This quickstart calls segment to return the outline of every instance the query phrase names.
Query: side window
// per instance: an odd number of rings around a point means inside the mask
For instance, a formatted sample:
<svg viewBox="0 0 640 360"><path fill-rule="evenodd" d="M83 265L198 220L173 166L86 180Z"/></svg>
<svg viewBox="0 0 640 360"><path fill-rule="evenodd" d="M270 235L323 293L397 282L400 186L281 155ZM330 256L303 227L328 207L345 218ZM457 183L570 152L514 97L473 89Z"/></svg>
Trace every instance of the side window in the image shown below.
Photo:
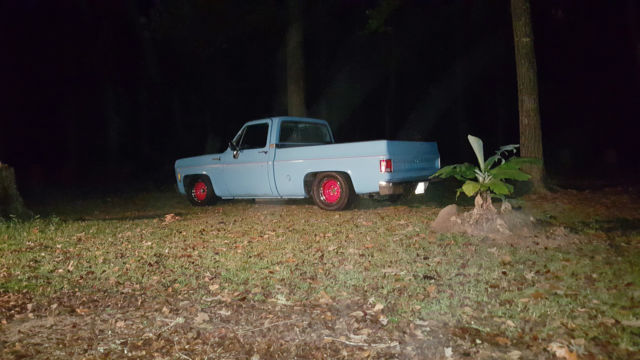
<svg viewBox="0 0 640 360"><path fill-rule="evenodd" d="M240 149L249 149L262 148L266 147L268 138L267 140L269 126L268 123L262 123L251 125L246 127L242 135L239 146Z"/></svg>

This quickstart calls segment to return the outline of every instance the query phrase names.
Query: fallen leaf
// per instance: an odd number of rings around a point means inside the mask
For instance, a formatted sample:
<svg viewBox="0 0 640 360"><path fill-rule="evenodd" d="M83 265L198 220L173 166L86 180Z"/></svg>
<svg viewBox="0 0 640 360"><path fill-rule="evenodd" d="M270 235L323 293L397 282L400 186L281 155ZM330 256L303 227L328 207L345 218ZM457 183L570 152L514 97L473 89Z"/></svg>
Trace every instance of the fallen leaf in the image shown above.
<svg viewBox="0 0 640 360"><path fill-rule="evenodd" d="M325 305L328 304L332 304L333 302L326 292L323 291L322 290L318 296L318 303L321 304Z"/></svg>
<svg viewBox="0 0 640 360"><path fill-rule="evenodd" d="M380 315L378 319L380 323L384 326L386 326L388 322L388 318L386 316L382 315Z"/></svg>
<svg viewBox="0 0 640 360"><path fill-rule="evenodd" d="M195 318L194 321L196 324L200 324L202 323L210 320L209 315L203 312L199 312Z"/></svg>
<svg viewBox="0 0 640 360"><path fill-rule="evenodd" d="M510 340L504 337L502 337L498 336L494 338L495 342L499 344L500 345L504 346L508 346L511 344Z"/></svg>
<svg viewBox="0 0 640 360"><path fill-rule="evenodd" d="M378 312L382 310L384 307L384 305L380 303L377 303L374 308L373 310L374 312Z"/></svg>
<svg viewBox="0 0 640 360"><path fill-rule="evenodd" d="M578 360L577 355L575 352L571 352L564 344L554 342L548 345L547 350L554 354L557 358L561 359L572 360Z"/></svg>
<svg viewBox="0 0 640 360"><path fill-rule="evenodd" d="M604 317L600 319L600 323L602 323L606 325L611 326L615 325L616 321L616 320L606 317Z"/></svg>
<svg viewBox="0 0 640 360"><path fill-rule="evenodd" d="M164 216L164 220L163 224L165 224L165 225L170 223L181 219L180 217L175 215L176 214L171 213Z"/></svg>
<svg viewBox="0 0 640 360"><path fill-rule="evenodd" d="M543 293L538 291L533 293L530 296L534 299L538 300L546 298L546 295Z"/></svg>
<svg viewBox="0 0 640 360"><path fill-rule="evenodd" d="M444 350L445 355L447 358L451 358L453 356L453 352L451 347L445 347Z"/></svg>
<svg viewBox="0 0 640 360"><path fill-rule="evenodd" d="M291 302L287 300L285 296L281 294L278 294L274 300L276 303L283 305L292 305L292 303Z"/></svg>
<svg viewBox="0 0 640 360"><path fill-rule="evenodd" d="M87 315L89 312L89 310L85 308L76 308L75 310L78 314L83 315Z"/></svg>
<svg viewBox="0 0 640 360"><path fill-rule="evenodd" d="M500 258L500 263L503 265L507 265L512 263L512 260L510 256L506 255Z"/></svg>
<svg viewBox="0 0 640 360"><path fill-rule="evenodd" d="M351 313L350 312L349 316L360 319L364 317L365 315L365 313L361 311L355 311Z"/></svg>
<svg viewBox="0 0 640 360"><path fill-rule="evenodd" d="M354 341L360 342L364 342L367 338L367 335L361 335L349 334L349 338Z"/></svg>
<svg viewBox="0 0 640 360"><path fill-rule="evenodd" d="M510 352L507 355L509 359L516 360L520 358L522 354L520 351L515 350Z"/></svg>
<svg viewBox="0 0 640 360"><path fill-rule="evenodd" d="M621 324L625 326L634 327L640 327L640 320L623 320L622 322L621 320Z"/></svg>

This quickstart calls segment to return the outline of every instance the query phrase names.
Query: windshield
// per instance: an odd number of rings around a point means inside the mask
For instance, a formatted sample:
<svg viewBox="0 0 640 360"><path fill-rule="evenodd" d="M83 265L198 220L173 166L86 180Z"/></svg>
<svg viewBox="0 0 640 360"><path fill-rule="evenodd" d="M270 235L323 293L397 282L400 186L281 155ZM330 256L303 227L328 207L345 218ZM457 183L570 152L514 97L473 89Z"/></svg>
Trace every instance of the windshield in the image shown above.
<svg viewBox="0 0 640 360"><path fill-rule="evenodd" d="M332 142L331 136L328 128L325 124L294 121L286 121L281 124L279 143L296 144L331 144Z"/></svg>

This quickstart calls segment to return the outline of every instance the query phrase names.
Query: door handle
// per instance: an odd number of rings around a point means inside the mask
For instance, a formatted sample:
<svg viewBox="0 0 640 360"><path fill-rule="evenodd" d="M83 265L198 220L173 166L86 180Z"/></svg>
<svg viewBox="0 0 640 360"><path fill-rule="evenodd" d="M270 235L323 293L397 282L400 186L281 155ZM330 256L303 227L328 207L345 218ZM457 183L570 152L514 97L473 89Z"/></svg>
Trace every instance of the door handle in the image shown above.
<svg viewBox="0 0 640 360"><path fill-rule="evenodd" d="M266 150L262 150L264 151L259 151L259 153L267 154L269 152Z"/></svg>

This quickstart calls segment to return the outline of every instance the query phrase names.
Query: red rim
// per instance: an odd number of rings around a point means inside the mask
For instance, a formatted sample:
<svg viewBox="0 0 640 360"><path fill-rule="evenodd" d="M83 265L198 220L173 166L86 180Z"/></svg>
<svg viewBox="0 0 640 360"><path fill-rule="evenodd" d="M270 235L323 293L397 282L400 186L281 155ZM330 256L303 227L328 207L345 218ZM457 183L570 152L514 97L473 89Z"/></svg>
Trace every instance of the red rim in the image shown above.
<svg viewBox="0 0 640 360"><path fill-rule="evenodd" d="M331 204L335 203L340 199L341 195L341 190L340 183L335 179L331 178L326 180L322 183L321 189L321 193L324 201Z"/></svg>
<svg viewBox="0 0 640 360"><path fill-rule="evenodd" d="M196 200L200 202L204 201L206 199L207 195L207 186L203 181L199 181L194 185L193 190L193 194Z"/></svg>

